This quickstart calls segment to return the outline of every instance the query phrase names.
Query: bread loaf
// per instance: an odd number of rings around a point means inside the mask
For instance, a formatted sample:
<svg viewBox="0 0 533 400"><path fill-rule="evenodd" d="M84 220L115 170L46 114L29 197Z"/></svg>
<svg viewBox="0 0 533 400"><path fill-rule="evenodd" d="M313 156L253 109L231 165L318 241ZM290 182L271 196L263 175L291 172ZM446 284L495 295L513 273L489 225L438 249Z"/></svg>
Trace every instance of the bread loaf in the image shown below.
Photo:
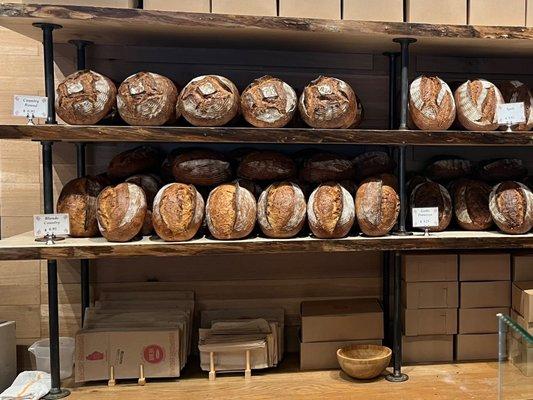
<svg viewBox="0 0 533 400"><path fill-rule="evenodd" d="M152 234L154 230L152 216L152 210L148 209L147 209L141 230L140 234L143 236L147 236Z"/></svg>
<svg viewBox="0 0 533 400"><path fill-rule="evenodd" d="M93 237L99 235L96 213L97 207L97 196L103 188L99 181L89 176L81 178L77 178L70 181L64 186L60 194L57 204L57 213L65 213L69 215L70 231L70 236L75 237Z"/></svg>
<svg viewBox="0 0 533 400"><path fill-rule="evenodd" d="M387 153L380 151L369 151L361 154L355 157L352 161L356 181L359 182L369 177L375 176L386 173L392 173L397 165Z"/></svg>
<svg viewBox="0 0 533 400"><path fill-rule="evenodd" d="M397 187L396 177L388 174L383 174L376 177L368 178L360 185L356 193L355 204L357 218L359 227L364 234L368 236L382 236L387 235L396 223L399 214L400 206L400 202Z"/></svg>
<svg viewBox="0 0 533 400"><path fill-rule="evenodd" d="M68 124L75 125L90 125L95 124L110 114L116 105L116 99L117 91L113 82L105 76L90 70L80 70L66 77L65 80L58 85L56 93L56 111L59 117Z"/></svg>
<svg viewBox="0 0 533 400"><path fill-rule="evenodd" d="M177 182L205 186L217 185L224 182L228 182L232 177L232 172L230 163L223 154L209 149L193 149L177 155L173 161L172 171L174 178Z"/></svg>
<svg viewBox="0 0 533 400"><path fill-rule="evenodd" d="M94 179L104 188L111 185L112 184L111 180L108 175L107 172L105 172L94 176Z"/></svg>
<svg viewBox="0 0 533 400"><path fill-rule="evenodd" d="M478 166L478 173L480 178L486 181L495 183L510 180L521 180L528 175L528 169L523 164L522 160L514 158L502 158L500 159L484 161Z"/></svg>
<svg viewBox="0 0 533 400"><path fill-rule="evenodd" d="M337 183L330 182L319 185L310 195L307 207L307 214L311 231L318 238L340 238L346 236L354 224L355 214L353 197L344 187Z"/></svg>
<svg viewBox="0 0 533 400"><path fill-rule="evenodd" d="M242 160L237 170L237 177L252 180L266 181L281 180L287 180L293 178L296 174L296 166L293 160L289 157L281 153L273 151L256 151L246 155Z"/></svg>
<svg viewBox="0 0 533 400"><path fill-rule="evenodd" d="M217 239L239 239L248 236L254 228L256 219L257 210L256 201L252 193L235 182L221 185L212 190L208 198L206 208L206 220L208 228L212 235Z"/></svg>
<svg viewBox="0 0 533 400"><path fill-rule="evenodd" d="M422 183L428 182L431 180L430 179L424 176L420 175L413 175L407 182L406 186L407 190L407 194L410 195L415 188L417 186Z"/></svg>
<svg viewBox="0 0 533 400"><path fill-rule="evenodd" d="M207 75L198 77L190 81L185 87L179 97L177 106L179 111L189 123L195 126L222 126L228 123L238 114L239 110L240 100L239 93L235 85L228 79L224 77L216 75Z"/></svg>
<svg viewBox="0 0 533 400"><path fill-rule="evenodd" d="M493 222L489 207L489 196L492 188L484 182L472 180L462 180L455 186L453 195L455 215L457 222L462 229L473 231L479 231L488 229L492 226Z"/></svg>
<svg viewBox="0 0 533 400"><path fill-rule="evenodd" d="M426 130L445 130L449 128L455 120L456 110L454 98L450 88L444 81L437 77L432 77L420 76L411 83L409 91L409 110L412 121L419 129Z"/></svg>
<svg viewBox="0 0 533 400"><path fill-rule="evenodd" d="M264 76L253 81L243 92L241 98L241 110L243 115L247 122L256 127L267 128L277 128L284 127L292 118L295 112L297 104L297 97L294 89L280 79L269 76Z"/></svg>
<svg viewBox="0 0 533 400"><path fill-rule="evenodd" d="M506 81L499 85L499 88L502 94L503 99L507 103L523 102L524 103L526 122L513 126L512 129L522 131L527 131L533 129L533 112L532 108L533 102L533 95L528 85L516 80Z"/></svg>
<svg viewBox="0 0 533 400"><path fill-rule="evenodd" d="M195 236L202 224L204 215L204 200L194 186L181 183L171 183L161 188L154 199L153 214L152 218L155 231L160 238L166 241L182 241L189 240Z"/></svg>
<svg viewBox="0 0 533 400"><path fill-rule="evenodd" d="M253 181L246 179L239 178L236 181L240 186L250 191L253 195L256 200L257 200L263 191L263 190L260 185Z"/></svg>
<svg viewBox="0 0 533 400"><path fill-rule="evenodd" d="M147 208L146 199L144 192L139 186L131 183L122 183L116 186L105 188L99 195L97 199L97 216L99 228L101 233L108 241L119 242L125 242L130 240L139 234L144 225Z"/></svg>
<svg viewBox="0 0 533 400"><path fill-rule="evenodd" d="M504 233L513 234L524 234L530 231L533 226L533 194L529 188L522 183L510 181L506 181L494 186L489 198L489 206L493 220L496 224Z"/></svg>
<svg viewBox="0 0 533 400"><path fill-rule="evenodd" d="M121 117L124 121L130 125L151 126L158 126L173 122L177 119L176 107L178 92L177 88L171 80L163 76L149 72L140 72L127 78L120 86L118 91L117 102L118 110Z"/></svg>
<svg viewBox="0 0 533 400"><path fill-rule="evenodd" d="M173 182L174 180L172 169L174 162L178 155L188 150L181 148L175 148L168 153L162 162L160 169L160 174L164 182Z"/></svg>
<svg viewBox="0 0 533 400"><path fill-rule="evenodd" d="M147 145L144 145L128 150L117 155L110 161L107 170L107 175L111 180L118 181L137 174L144 173L154 172L158 171L161 165L161 154L158 149Z"/></svg>
<svg viewBox="0 0 533 400"><path fill-rule="evenodd" d="M447 189L443 186L435 182L428 182L418 185L412 192L410 198L411 208L418 208L437 207L439 214L439 225L436 227L428 227L429 231L436 232L444 231L450 225L453 210L451 197Z"/></svg>
<svg viewBox="0 0 533 400"><path fill-rule="evenodd" d="M426 168L426 176L430 179L439 182L445 182L461 178L469 177L472 173L472 163L468 160L457 158L443 158L431 162Z"/></svg>
<svg viewBox="0 0 533 400"><path fill-rule="evenodd" d="M533 190L533 176L529 175L531 176L528 176L523 179L523 183L530 189Z"/></svg>
<svg viewBox="0 0 533 400"><path fill-rule="evenodd" d="M305 88L299 100L299 108L300 114L305 123L314 128L348 128L353 125L356 120L358 107L356 97L352 88L345 82L336 78L321 76L309 84Z"/></svg>
<svg viewBox="0 0 533 400"><path fill-rule="evenodd" d="M364 108L360 99L356 94L356 104L357 102L356 111L356 115L354 121L350 127L352 129L358 128L361 124L364 118L365 113Z"/></svg>
<svg viewBox="0 0 533 400"><path fill-rule="evenodd" d="M306 204L304 194L296 184L285 181L284 182L274 183L264 190L260 196L257 206L257 220L262 231L267 237L278 238L289 238L298 234L304 225L306 216Z"/></svg>
<svg viewBox="0 0 533 400"><path fill-rule="evenodd" d="M499 126L496 115L497 105L505 103L499 90L494 84L482 79L478 79L473 81L467 81L458 88L455 93L455 101L457 109L457 116L460 123L465 129L473 131L487 131L496 130Z"/></svg>
<svg viewBox="0 0 533 400"><path fill-rule="evenodd" d="M330 153L317 153L312 156L303 162L299 175L301 180L310 183L318 183L330 181L334 181L349 180L353 179L354 173L353 167L351 162L347 157Z"/></svg>
<svg viewBox="0 0 533 400"><path fill-rule="evenodd" d="M126 179L126 182L135 184L143 189L145 194L148 208L151 209L153 204L153 201L157 193L162 185L162 181L157 175L153 174L138 174L130 177Z"/></svg>

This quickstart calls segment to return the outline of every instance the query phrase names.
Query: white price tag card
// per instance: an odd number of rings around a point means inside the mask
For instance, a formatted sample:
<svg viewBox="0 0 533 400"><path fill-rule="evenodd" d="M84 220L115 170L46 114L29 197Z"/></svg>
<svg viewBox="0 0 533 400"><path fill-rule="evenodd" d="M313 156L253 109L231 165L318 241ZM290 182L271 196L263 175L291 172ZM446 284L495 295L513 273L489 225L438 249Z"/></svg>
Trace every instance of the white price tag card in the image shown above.
<svg viewBox="0 0 533 400"><path fill-rule="evenodd" d="M437 227L439 224L439 212L437 207L429 207L425 208L412 208L413 228L428 228Z"/></svg>
<svg viewBox="0 0 533 400"><path fill-rule="evenodd" d="M48 97L19 95L15 95L14 98L13 115L22 117L47 118L48 114Z"/></svg>
<svg viewBox="0 0 533 400"><path fill-rule="evenodd" d="M525 107L523 102L516 102L518 103L513 103L499 104L497 107L497 120L498 124L503 125L513 125L526 122L525 113Z"/></svg>
<svg viewBox="0 0 533 400"><path fill-rule="evenodd" d="M34 236L38 238L44 237L48 235L62 236L69 235L70 231L69 220L69 214L42 214L40 215L34 215Z"/></svg>

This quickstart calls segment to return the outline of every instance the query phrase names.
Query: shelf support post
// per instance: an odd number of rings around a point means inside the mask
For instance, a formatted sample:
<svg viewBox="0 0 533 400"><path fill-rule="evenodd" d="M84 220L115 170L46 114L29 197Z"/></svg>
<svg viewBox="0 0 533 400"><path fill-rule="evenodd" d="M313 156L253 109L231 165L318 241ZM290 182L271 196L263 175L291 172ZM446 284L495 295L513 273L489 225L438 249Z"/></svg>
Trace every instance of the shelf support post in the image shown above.
<svg viewBox="0 0 533 400"><path fill-rule="evenodd" d="M407 130L408 102L409 78L409 45L417 40L413 38L397 38L392 41L400 44L401 48L401 91L400 114L400 121L399 130ZM394 234L401 235L406 235L413 234L406 231L407 205L408 201L406 191L406 176L405 172L406 156L406 145L398 145L399 154L398 159L398 176L400 204L400 210L397 230Z"/></svg>
<svg viewBox="0 0 533 400"><path fill-rule="evenodd" d="M394 291L393 300L394 304L393 317L393 336L392 340L393 344L393 370L392 374L387 375L386 379L391 382L405 382L409 377L401 372L402 360L402 348L401 344L402 338L402 334L400 314L401 310L401 253L398 251L394 251Z"/></svg>
<svg viewBox="0 0 533 400"><path fill-rule="evenodd" d="M60 382L59 334L59 328L57 274L57 260L47 260L48 284L49 318L50 354L51 387L50 392L43 398L48 399L56 399L63 398L69 395L69 391L65 389L61 389ZM52 24L41 23L37 23L33 25L43 30L44 65L45 87L48 100L48 115L46 120L46 124L56 124L55 105L54 65L53 42L53 29L61 29L61 26ZM43 182L44 213L54 213L53 196L52 148L53 142L49 141L42 141Z"/></svg>
<svg viewBox="0 0 533 400"><path fill-rule="evenodd" d="M83 325L85 315L85 311L90 305L90 279L89 260L83 258L80 262L81 275L80 273L81 280L80 284L81 288L81 320ZM86 69L86 47L93 43L89 41L79 40L72 40L68 42L76 47L77 65L77 69L78 71ZM79 178L86 176L86 143L76 143L77 176Z"/></svg>

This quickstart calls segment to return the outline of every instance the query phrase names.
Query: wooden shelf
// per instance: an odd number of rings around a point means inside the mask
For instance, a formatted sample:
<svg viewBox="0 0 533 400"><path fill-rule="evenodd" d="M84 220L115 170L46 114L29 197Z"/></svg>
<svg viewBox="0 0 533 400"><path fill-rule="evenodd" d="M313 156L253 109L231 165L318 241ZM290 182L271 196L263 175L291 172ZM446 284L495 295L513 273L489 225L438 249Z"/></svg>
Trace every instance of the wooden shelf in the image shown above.
<svg viewBox="0 0 533 400"><path fill-rule="evenodd" d="M414 130L401 131L395 130L331 129L289 128L271 129L247 127L230 127L208 128L186 127L148 127L114 126L22 125L0 125L0 139L17 139L42 141L89 142L164 142L187 143L252 143L321 144L361 144L396 145L401 144L434 146L438 145L483 146L533 146L533 132L516 132L508 133L503 131L487 132L447 131L436 131L430 132Z"/></svg>
<svg viewBox="0 0 533 400"><path fill-rule="evenodd" d="M361 236L330 240L317 239L312 237L301 237L290 239L271 239L260 237L255 237L242 240L220 241L204 237L185 242L166 242L154 237L144 237L140 240L124 243L111 243L102 238L68 238L53 245L48 245L35 241L31 232L0 240L0 260L53 259L87 259L138 256L153 256L160 257L208 254L215 255L253 253L259 254L276 253L365 251L407 250L474 249L533 249L533 234L521 235L506 235L495 232L482 232L450 231L431 234L428 238L417 232L411 236L390 236L375 238L361 237Z"/></svg>
<svg viewBox="0 0 533 400"><path fill-rule="evenodd" d="M402 23L316 19L188 13L92 7L1 4L0 9L0 25L35 39L41 40L41 31L31 26L35 21L58 24L64 27L53 34L56 43L65 43L73 39L89 40L101 45L148 45L152 46L283 49L295 51L364 52L377 53L399 49L398 45L392 43L392 38L409 36L419 39L419 43L412 47L413 52L436 55L440 54L473 56L480 55L496 55L530 56L533 49L533 28Z"/></svg>

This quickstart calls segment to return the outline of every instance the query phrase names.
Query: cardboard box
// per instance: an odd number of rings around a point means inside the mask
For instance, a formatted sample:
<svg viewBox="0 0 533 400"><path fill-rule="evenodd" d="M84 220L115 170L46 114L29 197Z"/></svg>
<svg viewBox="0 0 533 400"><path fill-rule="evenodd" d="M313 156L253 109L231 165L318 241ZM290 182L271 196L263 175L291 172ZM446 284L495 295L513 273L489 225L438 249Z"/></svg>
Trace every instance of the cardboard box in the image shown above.
<svg viewBox="0 0 533 400"><path fill-rule="evenodd" d="M499 313L509 315L510 309L505 307L501 308L481 308L459 309L459 316L458 333L464 334L498 333L498 318L495 316Z"/></svg>
<svg viewBox="0 0 533 400"><path fill-rule="evenodd" d="M516 311L512 310L510 315L513 320L517 322L520 326L530 334L533 335L533 322L527 322L524 317L517 313Z"/></svg>
<svg viewBox="0 0 533 400"><path fill-rule="evenodd" d="M42 1L36 0L14 0L7 1L7 0L3 3L15 2L13 3L30 4L60 5L90 6L97 7L124 8L137 8L138 4L138 0L40 0Z"/></svg>
<svg viewBox="0 0 533 400"><path fill-rule="evenodd" d="M429 336L402 336L402 359L403 363L419 363L442 362L453 362L454 335L431 335Z"/></svg>
<svg viewBox="0 0 533 400"><path fill-rule="evenodd" d="M409 309L444 308L458 308L458 282L414 282L410 283L403 281L402 284L402 300L405 307Z"/></svg>
<svg viewBox="0 0 533 400"><path fill-rule="evenodd" d="M458 256L455 254L410 254L402 256L402 278L407 282L427 282L454 281L458 281Z"/></svg>
<svg viewBox="0 0 533 400"><path fill-rule="evenodd" d="M456 335L456 360L459 361L484 360L492 360L498 358L498 333L492 334L460 334Z"/></svg>
<svg viewBox="0 0 533 400"><path fill-rule="evenodd" d="M533 281L533 255L514 255L513 258L513 268L512 281ZM533 2L530 6L533 7Z"/></svg>
<svg viewBox="0 0 533 400"><path fill-rule="evenodd" d="M338 369L339 366L336 355L337 350L345 346L356 344L365 344L382 345L382 340L358 340L356 341L344 341L326 342L304 343L300 343L300 370Z"/></svg>
<svg viewBox="0 0 533 400"><path fill-rule="evenodd" d="M245 15L268 16L277 16L277 4L276 0L212 0L211 7L211 13Z"/></svg>
<svg viewBox="0 0 533 400"><path fill-rule="evenodd" d="M143 0L143 8L149 10L175 11L184 12L210 13L210 0Z"/></svg>
<svg viewBox="0 0 533 400"><path fill-rule="evenodd" d="M406 21L409 22L423 23L442 24L467 24L467 0L406 0Z"/></svg>
<svg viewBox="0 0 533 400"><path fill-rule="evenodd" d="M502 307L511 307L511 283L508 281L494 281L490 282L460 282L460 308L479 308Z"/></svg>
<svg viewBox="0 0 533 400"><path fill-rule="evenodd" d="M370 1L366 0L343 0L343 20L350 20L375 21L398 22L403 22L404 18L403 7L403 0L374 0Z"/></svg>
<svg viewBox="0 0 533 400"><path fill-rule="evenodd" d="M404 334L407 336L434 335L448 335L457 333L457 309L404 309L402 315L402 321L404 329Z"/></svg>
<svg viewBox="0 0 533 400"><path fill-rule="evenodd" d="M279 16L286 17L314 18L327 19L341 19L341 0L279 0Z"/></svg>
<svg viewBox="0 0 533 400"><path fill-rule="evenodd" d="M115 331L111 330L101 331L81 331L76 334L75 377L75 382L83 382L105 380L109 380L109 367L114 365L115 379L131 379L139 377L139 365L143 364L146 378L165 377L180 377L180 360L179 356L180 342L179 329L153 329L123 329Z"/></svg>
<svg viewBox="0 0 533 400"><path fill-rule="evenodd" d="M375 299L340 299L338 300L308 301L302 302L301 306L302 342L347 341L352 340L383 339L383 312L379 302Z"/></svg>
<svg viewBox="0 0 533 400"><path fill-rule="evenodd" d="M472 25L510 26L525 26L526 12L526 0L469 0L469 24Z"/></svg>
<svg viewBox="0 0 533 400"><path fill-rule="evenodd" d="M509 253L484 253L480 254L461 254L459 257L459 281L489 281L510 280L511 274L511 261Z"/></svg>
<svg viewBox="0 0 533 400"><path fill-rule="evenodd" d="M528 323L533 321L533 281L526 282L514 282L512 286L512 308L523 317Z"/></svg>
<svg viewBox="0 0 533 400"><path fill-rule="evenodd" d="M17 375L17 365L16 342L16 326L14 321L0 321L0 393L2 392L10 386Z"/></svg>

